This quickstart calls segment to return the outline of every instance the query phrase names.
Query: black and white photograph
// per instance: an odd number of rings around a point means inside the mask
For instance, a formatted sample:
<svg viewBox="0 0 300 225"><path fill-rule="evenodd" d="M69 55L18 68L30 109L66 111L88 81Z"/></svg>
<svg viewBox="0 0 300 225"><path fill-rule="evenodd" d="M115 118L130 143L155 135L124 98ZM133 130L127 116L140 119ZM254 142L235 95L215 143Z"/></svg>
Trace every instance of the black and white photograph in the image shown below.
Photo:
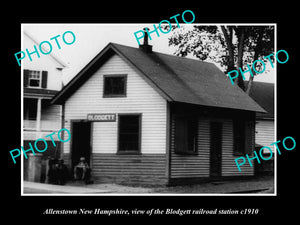
<svg viewBox="0 0 300 225"><path fill-rule="evenodd" d="M2 212L4 220L22 218L28 223L95 223L99 224L119 222L147 222L152 220L183 223L194 222L199 223L230 222L272 222L282 218L292 219L299 212L296 204L298 189L297 110L298 39L295 13L291 4L252 2L237 5L230 2L193 3L194 7L179 3L127 2L110 5L106 2L85 3L66 2L39 4L27 1L26 6L6 7L8 12L3 15L2 50L2 97L3 143L2 192L5 206Z"/></svg>
<svg viewBox="0 0 300 225"><path fill-rule="evenodd" d="M217 24L169 23L165 22L158 24L22 24L22 51L16 57L21 66L23 80L22 127L23 148L27 157L22 157L22 195L29 195L267 195L276 196L276 148L272 143L276 142L276 91L275 87L277 60L286 61L288 56L283 52L276 53L276 24Z"/></svg>

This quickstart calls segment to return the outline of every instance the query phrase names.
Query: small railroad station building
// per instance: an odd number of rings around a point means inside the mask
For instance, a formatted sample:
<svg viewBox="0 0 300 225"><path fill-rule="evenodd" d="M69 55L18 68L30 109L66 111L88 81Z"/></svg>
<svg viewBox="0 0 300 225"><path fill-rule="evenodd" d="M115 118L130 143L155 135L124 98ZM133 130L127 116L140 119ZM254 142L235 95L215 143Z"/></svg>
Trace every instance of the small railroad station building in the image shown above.
<svg viewBox="0 0 300 225"><path fill-rule="evenodd" d="M70 141L63 144L61 151L62 157L72 170L82 156L86 158L92 170L92 179L96 182L109 182L125 184L141 184L168 185L186 182L196 182L209 179L217 179L234 178L254 175L254 168L247 163L242 166L240 173L233 159L253 152L255 145L255 118L256 112L265 112L259 105L236 85L232 85L224 73L213 64L192 59L184 58L152 51L152 46L144 44L136 48L114 43L110 43L97 55L52 99L52 103L62 105L63 119L63 127L69 129L72 135Z"/></svg>

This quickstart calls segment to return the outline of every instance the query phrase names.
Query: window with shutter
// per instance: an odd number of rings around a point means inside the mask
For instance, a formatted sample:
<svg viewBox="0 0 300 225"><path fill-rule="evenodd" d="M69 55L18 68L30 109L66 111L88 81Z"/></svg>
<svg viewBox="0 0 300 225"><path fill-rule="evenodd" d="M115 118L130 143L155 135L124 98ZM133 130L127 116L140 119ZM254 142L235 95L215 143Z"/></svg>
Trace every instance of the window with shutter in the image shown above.
<svg viewBox="0 0 300 225"><path fill-rule="evenodd" d="M29 70L24 70L24 87L39 88L47 88L47 79L48 73L47 71Z"/></svg>
<svg viewBox="0 0 300 225"><path fill-rule="evenodd" d="M188 138L187 122L185 118L181 117L176 117L175 124L175 152L177 153L184 152L187 150L188 146Z"/></svg>
<svg viewBox="0 0 300 225"><path fill-rule="evenodd" d="M243 120L238 120L238 119L233 121L233 133L234 151L234 155L244 155L245 153L245 121Z"/></svg>
<svg viewBox="0 0 300 225"><path fill-rule="evenodd" d="M175 119L175 136L174 134L175 142L175 153L182 154L193 154L197 153L198 149L197 148L198 144L197 137L198 132L197 131L197 126L198 122L196 117L184 116L176 116Z"/></svg>
<svg viewBox="0 0 300 225"><path fill-rule="evenodd" d="M233 123L233 127L234 147L234 155L244 155L246 154L251 155L253 151L254 145L255 126L253 121L235 120Z"/></svg>
<svg viewBox="0 0 300 225"><path fill-rule="evenodd" d="M245 124L245 154L251 155L253 151L254 147L254 138L255 132L254 121L246 121Z"/></svg>

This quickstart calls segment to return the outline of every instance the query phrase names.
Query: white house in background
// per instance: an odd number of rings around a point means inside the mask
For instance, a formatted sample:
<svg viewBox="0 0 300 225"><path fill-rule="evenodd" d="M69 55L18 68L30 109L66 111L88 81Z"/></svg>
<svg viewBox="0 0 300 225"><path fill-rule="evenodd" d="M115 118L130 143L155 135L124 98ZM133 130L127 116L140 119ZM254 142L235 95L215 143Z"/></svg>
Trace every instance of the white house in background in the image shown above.
<svg viewBox="0 0 300 225"><path fill-rule="evenodd" d="M28 142L33 142L39 138L43 138L47 135L53 132L57 132L61 127L61 117L62 113L60 105L50 105L50 101L55 94L62 89L63 85L62 80L62 71L67 65L52 54L46 55L40 54L40 59L35 53L31 55L33 61L30 61L27 56L22 62L23 88L23 142L25 150L28 148ZM38 49L39 43L29 33L25 32L23 34L23 43L22 50L28 49L29 53L34 51L34 44ZM49 138L48 150L44 152L44 157L46 157L50 154L59 154L59 144L57 147L56 151L50 151L53 146ZM56 134L53 137L55 141L58 141Z"/></svg>
<svg viewBox="0 0 300 225"><path fill-rule="evenodd" d="M262 108L266 110L267 113L256 113L256 120L255 139L255 143L258 149L263 146L267 146L271 148L274 154L274 146L270 146L270 144L276 141L275 138L274 106L274 84L272 83L258 82L254 82L252 88L250 92L250 97L254 99ZM274 171L274 156L272 159L267 161L261 160L261 164L257 164L256 167L257 172L269 172L269 173ZM269 150L264 149L263 154L266 155L265 158L269 158L270 154ZM245 83L248 85L248 82Z"/></svg>

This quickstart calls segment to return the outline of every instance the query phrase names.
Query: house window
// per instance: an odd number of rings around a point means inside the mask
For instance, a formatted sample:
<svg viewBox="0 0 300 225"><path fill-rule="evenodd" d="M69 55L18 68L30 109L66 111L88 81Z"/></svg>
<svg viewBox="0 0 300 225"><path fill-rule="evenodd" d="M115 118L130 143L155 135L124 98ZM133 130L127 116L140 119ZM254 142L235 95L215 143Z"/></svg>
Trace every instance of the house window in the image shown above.
<svg viewBox="0 0 300 225"><path fill-rule="evenodd" d="M29 78L28 76L29 82L29 87L40 87L41 85L41 76L40 71L29 71Z"/></svg>
<svg viewBox="0 0 300 225"><path fill-rule="evenodd" d="M196 117L188 116L176 116L175 119L175 153L182 154L196 154L198 151L198 137L197 139L198 133L198 128L197 130L198 121Z"/></svg>
<svg viewBox="0 0 300 225"><path fill-rule="evenodd" d="M118 121L119 123L118 144L118 153L138 153L140 152L141 126L141 115L119 115Z"/></svg>
<svg viewBox="0 0 300 225"><path fill-rule="evenodd" d="M24 70L24 87L37 88L47 88L47 80L48 72L46 71L27 70Z"/></svg>
<svg viewBox="0 0 300 225"><path fill-rule="evenodd" d="M104 88L103 97L126 97L126 91L127 79L127 75L104 75Z"/></svg>
<svg viewBox="0 0 300 225"><path fill-rule="evenodd" d="M243 155L248 154L248 155L252 154L254 146L253 142L254 134L255 130L253 121L249 121L241 120L238 119L233 121L233 147L233 151L234 155Z"/></svg>

